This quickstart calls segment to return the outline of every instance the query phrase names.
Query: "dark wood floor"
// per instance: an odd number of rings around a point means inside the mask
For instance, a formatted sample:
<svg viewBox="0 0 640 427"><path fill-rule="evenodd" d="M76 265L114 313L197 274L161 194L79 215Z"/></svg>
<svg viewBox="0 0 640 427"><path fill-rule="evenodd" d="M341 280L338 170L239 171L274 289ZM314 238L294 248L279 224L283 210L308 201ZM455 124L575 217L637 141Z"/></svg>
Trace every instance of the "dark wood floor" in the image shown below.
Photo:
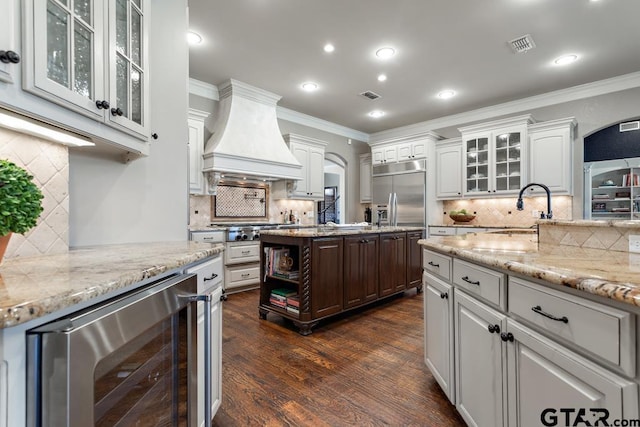
<svg viewBox="0 0 640 427"><path fill-rule="evenodd" d="M224 304L223 343L223 401L212 425L224 427L239 426L463 426L464 423L432 377L423 360L422 294L416 294L415 289L406 292L404 296L340 318L322 323L307 337L300 336L291 323L270 313L266 321L258 318L258 290L230 295Z"/></svg>

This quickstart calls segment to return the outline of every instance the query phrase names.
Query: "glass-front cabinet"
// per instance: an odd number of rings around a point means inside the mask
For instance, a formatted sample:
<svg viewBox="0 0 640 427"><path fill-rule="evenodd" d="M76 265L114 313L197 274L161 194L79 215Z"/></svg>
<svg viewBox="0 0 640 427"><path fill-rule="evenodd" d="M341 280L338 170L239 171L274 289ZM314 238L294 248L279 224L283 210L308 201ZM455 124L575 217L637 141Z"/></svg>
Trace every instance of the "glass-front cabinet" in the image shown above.
<svg viewBox="0 0 640 427"><path fill-rule="evenodd" d="M517 193L525 183L526 169L526 153L527 125L532 123L531 117L527 115L504 120L461 128L463 147L463 167L464 195L475 197Z"/></svg>
<svg viewBox="0 0 640 427"><path fill-rule="evenodd" d="M148 0L117 0L105 2L96 0L31 0L26 2L27 46L30 51L30 62L34 66L28 66L24 85L26 90L85 115L146 139L149 135L147 108L147 26Z"/></svg>
<svg viewBox="0 0 640 427"><path fill-rule="evenodd" d="M640 158L630 158L628 159L611 160L585 163L584 169L585 173L585 219L622 220L640 220Z"/></svg>

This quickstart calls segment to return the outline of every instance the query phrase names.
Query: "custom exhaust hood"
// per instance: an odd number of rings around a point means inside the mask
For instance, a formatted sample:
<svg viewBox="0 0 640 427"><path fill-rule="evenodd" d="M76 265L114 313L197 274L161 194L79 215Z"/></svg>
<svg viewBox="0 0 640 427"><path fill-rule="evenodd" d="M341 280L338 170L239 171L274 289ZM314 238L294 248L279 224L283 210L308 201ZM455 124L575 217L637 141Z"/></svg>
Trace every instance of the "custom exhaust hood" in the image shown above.
<svg viewBox="0 0 640 427"><path fill-rule="evenodd" d="M241 178L272 181L281 179L302 180L302 166L290 151L282 136L277 122L276 104L282 98L274 94L232 79L218 87L220 99L219 112L212 136L206 143L203 156L204 162L203 170L206 174L211 187L215 187L223 174L225 178Z"/></svg>

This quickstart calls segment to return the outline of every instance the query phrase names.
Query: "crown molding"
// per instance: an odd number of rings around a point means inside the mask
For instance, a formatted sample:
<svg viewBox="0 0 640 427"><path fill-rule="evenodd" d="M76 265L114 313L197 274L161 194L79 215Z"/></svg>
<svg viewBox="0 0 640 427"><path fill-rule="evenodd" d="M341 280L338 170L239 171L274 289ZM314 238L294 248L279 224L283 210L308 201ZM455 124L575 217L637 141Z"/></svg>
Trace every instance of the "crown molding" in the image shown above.
<svg viewBox="0 0 640 427"><path fill-rule="evenodd" d="M278 119L280 119L299 124L338 135L364 142L369 142L369 134L340 125L302 113L282 107L278 106L276 112Z"/></svg>
<svg viewBox="0 0 640 427"><path fill-rule="evenodd" d="M459 126L473 122L491 119L502 116L588 98L640 87L640 72L628 74L547 93L465 112L383 131L375 133L370 135L370 142L384 141L403 135L410 135L427 131Z"/></svg>
<svg viewBox="0 0 640 427"><path fill-rule="evenodd" d="M189 93L208 99L219 101L219 95L218 88L214 85L207 83L191 78L189 78Z"/></svg>

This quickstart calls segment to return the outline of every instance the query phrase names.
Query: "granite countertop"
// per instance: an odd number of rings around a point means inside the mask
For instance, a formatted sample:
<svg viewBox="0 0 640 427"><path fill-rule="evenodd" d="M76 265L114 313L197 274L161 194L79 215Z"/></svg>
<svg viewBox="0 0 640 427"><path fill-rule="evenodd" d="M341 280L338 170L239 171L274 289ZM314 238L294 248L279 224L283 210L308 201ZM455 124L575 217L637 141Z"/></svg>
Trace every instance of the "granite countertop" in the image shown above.
<svg viewBox="0 0 640 427"><path fill-rule="evenodd" d="M267 236L271 235L278 236L295 237L306 238L348 235L387 233L397 232L416 231L424 230L424 227L405 227L401 226L395 227L360 226L356 227L317 227L294 229L277 229L261 230L261 236Z"/></svg>
<svg viewBox="0 0 640 427"><path fill-rule="evenodd" d="M523 230L519 232L498 232L476 233L454 236L441 236L422 239L418 243L429 249L495 268L499 268L542 280L557 285L570 287L582 291L636 306L640 306L640 254L616 251L538 243L537 234Z"/></svg>
<svg viewBox="0 0 640 427"><path fill-rule="evenodd" d="M65 254L6 259L0 266L0 328L11 327L62 309L81 302L86 301L217 254L224 250L224 245L185 241L173 242L114 245L74 249Z"/></svg>

